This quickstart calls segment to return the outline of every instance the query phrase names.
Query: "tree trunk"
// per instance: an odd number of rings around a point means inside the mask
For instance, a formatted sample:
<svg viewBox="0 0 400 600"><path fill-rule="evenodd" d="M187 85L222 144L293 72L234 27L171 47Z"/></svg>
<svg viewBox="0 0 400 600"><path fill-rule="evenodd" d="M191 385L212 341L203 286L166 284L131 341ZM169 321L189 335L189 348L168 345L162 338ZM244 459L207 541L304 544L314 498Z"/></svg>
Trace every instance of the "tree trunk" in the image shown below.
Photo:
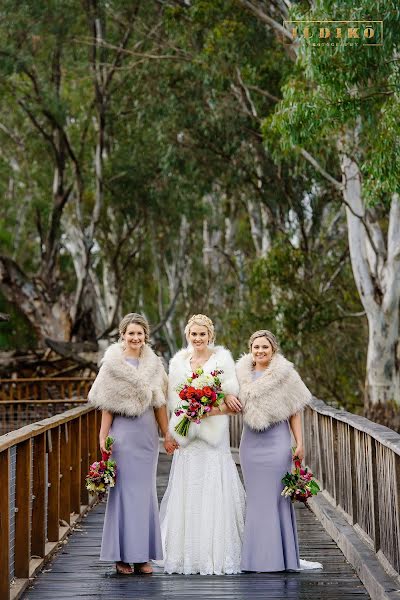
<svg viewBox="0 0 400 600"><path fill-rule="evenodd" d="M400 269L400 203L397 194L393 196L390 210L388 231L386 239L381 229L378 216L372 211L366 208L362 198L362 179L358 164L347 151L357 143L357 132L348 132L347 139L340 142L339 147L343 180L343 194L346 210L350 255L355 282L368 319L369 335L366 370L365 411L366 416L392 427L394 425L388 420L392 410L391 405L400 403L399 359L398 355L399 339Z"/></svg>
<svg viewBox="0 0 400 600"><path fill-rule="evenodd" d="M369 327L369 340L367 358L366 395L369 404L384 404L399 400L399 382L398 359L397 355L398 351L399 331L399 315L398 310L394 310L389 314L384 314L383 311L376 312L373 318L368 317Z"/></svg>
<svg viewBox="0 0 400 600"><path fill-rule="evenodd" d="M61 340L69 340L71 326L68 307L66 301L61 297L55 302L48 294L40 280L30 279L25 274L13 260L7 257L0 256L0 287L7 300L18 307L30 323L38 338L39 346L45 347L44 337Z"/></svg>

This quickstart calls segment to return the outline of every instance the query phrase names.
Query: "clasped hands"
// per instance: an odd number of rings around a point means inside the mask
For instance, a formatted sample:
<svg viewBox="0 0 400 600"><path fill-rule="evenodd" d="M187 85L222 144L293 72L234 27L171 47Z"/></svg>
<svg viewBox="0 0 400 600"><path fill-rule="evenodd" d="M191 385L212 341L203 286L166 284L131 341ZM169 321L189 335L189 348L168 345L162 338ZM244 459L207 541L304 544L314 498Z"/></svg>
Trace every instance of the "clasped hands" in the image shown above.
<svg viewBox="0 0 400 600"><path fill-rule="evenodd" d="M167 431L165 435L163 444L167 454L173 454L174 451L178 448L179 448L179 445L174 439L169 431Z"/></svg>

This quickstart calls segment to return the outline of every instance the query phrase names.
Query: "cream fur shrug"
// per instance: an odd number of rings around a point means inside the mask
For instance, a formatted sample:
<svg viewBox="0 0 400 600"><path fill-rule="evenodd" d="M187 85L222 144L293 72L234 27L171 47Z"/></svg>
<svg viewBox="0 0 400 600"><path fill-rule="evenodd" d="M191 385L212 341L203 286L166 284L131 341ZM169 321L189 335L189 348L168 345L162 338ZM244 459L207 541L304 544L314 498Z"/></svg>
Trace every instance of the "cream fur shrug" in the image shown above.
<svg viewBox="0 0 400 600"><path fill-rule="evenodd" d="M277 353L272 358L267 368L261 376L253 381L252 354L247 354L241 357L237 363L236 370L240 388L239 396L243 409L243 419L250 428L261 431L273 424L284 421L293 415L301 411L311 400L311 393L303 382L292 364L281 354Z"/></svg>
<svg viewBox="0 0 400 600"><path fill-rule="evenodd" d="M88 399L96 408L127 416L140 416L150 407L158 408L166 404L167 377L161 360L147 344L143 348L137 369L126 361L120 343L114 343L107 349L101 363L100 370L89 393Z"/></svg>
<svg viewBox="0 0 400 600"><path fill-rule="evenodd" d="M203 418L200 424L192 423L190 425L188 437L181 436L173 430L183 415L176 417L173 411L180 401L176 388L181 384L191 375L192 371L190 364L191 349L186 348L177 352L171 360L169 367L168 398L168 404L172 413L170 417L169 429L171 434L181 446L186 446L194 439L198 438L213 446L217 446L223 438L225 432L229 430L229 425L228 416L224 415L220 415ZM235 364L231 354L228 350L221 346L212 347L213 354L203 367L206 373L210 373L217 368L223 371L220 377L222 390L227 394L237 395L239 390L238 382L235 371Z"/></svg>

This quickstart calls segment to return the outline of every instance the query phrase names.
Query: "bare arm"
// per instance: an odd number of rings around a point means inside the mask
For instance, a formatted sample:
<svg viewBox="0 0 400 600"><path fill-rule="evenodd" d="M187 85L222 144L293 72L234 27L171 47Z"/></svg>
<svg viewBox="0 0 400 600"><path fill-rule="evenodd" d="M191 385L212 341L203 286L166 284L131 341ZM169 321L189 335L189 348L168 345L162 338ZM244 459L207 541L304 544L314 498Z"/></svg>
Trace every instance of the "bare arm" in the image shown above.
<svg viewBox="0 0 400 600"><path fill-rule="evenodd" d="M154 408L155 417L164 438L164 446L168 454L172 453L179 446L172 437L168 430L168 420L167 411L165 406L161 406L160 408Z"/></svg>
<svg viewBox="0 0 400 600"><path fill-rule="evenodd" d="M225 402L218 407L212 407L210 411L205 415L209 416L213 416L228 415L237 414L238 411L230 409Z"/></svg>
<svg viewBox="0 0 400 600"><path fill-rule="evenodd" d="M293 456L297 456L300 460L304 460L304 452L303 443L301 422L301 418L300 413L290 416L290 426L294 437L296 442L296 448Z"/></svg>
<svg viewBox="0 0 400 600"><path fill-rule="evenodd" d="M106 452L105 446L105 442L112 424L113 420L113 415L110 411L103 410L102 412L101 425L100 429L99 438L100 448L102 452Z"/></svg>

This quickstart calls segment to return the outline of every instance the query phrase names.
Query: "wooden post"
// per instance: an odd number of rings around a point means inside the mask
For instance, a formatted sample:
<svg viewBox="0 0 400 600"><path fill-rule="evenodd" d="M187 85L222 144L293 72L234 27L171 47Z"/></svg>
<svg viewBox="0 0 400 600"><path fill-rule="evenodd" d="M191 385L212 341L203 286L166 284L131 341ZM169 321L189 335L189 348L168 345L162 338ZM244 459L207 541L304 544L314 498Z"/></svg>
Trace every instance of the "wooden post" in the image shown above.
<svg viewBox="0 0 400 600"><path fill-rule="evenodd" d="M56 427L48 431L48 479L49 483L48 494L48 510L47 535L49 542L55 542L59 540L59 526L60 504L60 427Z"/></svg>
<svg viewBox="0 0 400 600"><path fill-rule="evenodd" d="M374 533L373 537L374 549L376 553L380 548L380 534L379 511L379 494L377 474L377 447L379 443L374 438L370 437L371 447L371 451L370 455L372 476L371 478L373 502L372 510L372 514L374 529Z"/></svg>
<svg viewBox="0 0 400 600"><path fill-rule="evenodd" d="M31 552L32 556L45 557L45 490L46 482L45 473L46 439L44 432L34 438L33 455L34 453L33 468L33 483L32 522L31 547Z"/></svg>
<svg viewBox="0 0 400 600"><path fill-rule="evenodd" d="M8 449L0 452L0 504L1 508L0 515L0 599L9 600L10 596L10 556L9 552L10 544L10 507L9 503L10 483L10 451Z"/></svg>
<svg viewBox="0 0 400 600"><path fill-rule="evenodd" d="M352 525L356 524L358 521L358 506L357 501L358 491L358 487L356 471L356 461L355 438L355 431L353 427L349 425L350 445L350 450L351 464L347 467L351 469L351 493Z"/></svg>
<svg viewBox="0 0 400 600"><path fill-rule="evenodd" d="M15 521L15 576L19 578L29 578L30 548L30 512L31 478L31 467L32 451L31 438L18 444L17 448L16 463L16 489L15 502L17 511Z"/></svg>
<svg viewBox="0 0 400 600"><path fill-rule="evenodd" d="M88 493L86 489L86 485L85 478L88 472L89 464L89 432L88 428L89 420L89 416L90 415L86 414L81 416L81 474L80 497L80 501L82 505L88 505Z"/></svg>
<svg viewBox="0 0 400 600"><path fill-rule="evenodd" d="M71 446L70 423L64 423L61 428L60 453L60 471L61 475L60 488L60 519L63 519L69 526L70 522L71 508L70 502L71 468Z"/></svg>
<svg viewBox="0 0 400 600"><path fill-rule="evenodd" d="M80 511L81 503L80 499L81 495L81 420L79 416L70 423L71 450L71 466L72 468L71 473L70 500L71 504L70 507L71 511L79 515Z"/></svg>
<svg viewBox="0 0 400 600"><path fill-rule="evenodd" d="M331 425L332 445L333 455L328 457L327 458L331 464L332 473L333 477L332 483L334 488L331 492L335 500L337 505L341 506L341 497L339 487L339 470L341 467L339 463L338 435L338 422L335 418L331 418Z"/></svg>

